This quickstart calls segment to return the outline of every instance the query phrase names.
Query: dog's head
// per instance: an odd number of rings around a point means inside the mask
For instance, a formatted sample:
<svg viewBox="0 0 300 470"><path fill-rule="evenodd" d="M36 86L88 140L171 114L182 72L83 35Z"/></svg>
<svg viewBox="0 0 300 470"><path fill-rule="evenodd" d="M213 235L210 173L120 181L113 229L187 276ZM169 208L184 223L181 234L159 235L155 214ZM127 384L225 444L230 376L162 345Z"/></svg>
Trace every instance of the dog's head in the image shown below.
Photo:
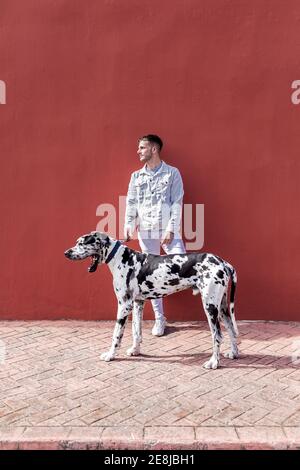
<svg viewBox="0 0 300 470"><path fill-rule="evenodd" d="M90 232L92 233L81 236L77 241L75 246L65 251L65 255L68 259L73 260L82 260L88 257L91 257L92 261L88 269L89 272L95 272L99 264L103 263L107 256L110 247L113 240L104 233L98 232Z"/></svg>

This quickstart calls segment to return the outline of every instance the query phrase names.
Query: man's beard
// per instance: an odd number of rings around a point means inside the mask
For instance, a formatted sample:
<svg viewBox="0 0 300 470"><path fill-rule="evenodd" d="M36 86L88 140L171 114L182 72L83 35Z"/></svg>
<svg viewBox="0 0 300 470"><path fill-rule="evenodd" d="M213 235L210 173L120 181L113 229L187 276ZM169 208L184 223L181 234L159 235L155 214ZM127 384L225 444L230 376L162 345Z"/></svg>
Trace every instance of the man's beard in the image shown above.
<svg viewBox="0 0 300 470"><path fill-rule="evenodd" d="M147 155L140 157L140 160L144 162L149 162L147 161L151 160L152 156L152 153L151 155Z"/></svg>

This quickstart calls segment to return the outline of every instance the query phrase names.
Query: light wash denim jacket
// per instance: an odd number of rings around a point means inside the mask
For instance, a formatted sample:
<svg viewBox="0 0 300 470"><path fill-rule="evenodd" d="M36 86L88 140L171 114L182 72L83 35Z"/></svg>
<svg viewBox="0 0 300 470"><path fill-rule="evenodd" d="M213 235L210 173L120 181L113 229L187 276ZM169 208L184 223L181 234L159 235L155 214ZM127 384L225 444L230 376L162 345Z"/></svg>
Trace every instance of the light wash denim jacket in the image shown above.
<svg viewBox="0 0 300 470"><path fill-rule="evenodd" d="M126 202L125 223L124 230L128 229L132 235L136 226L140 230L157 230L162 232L169 231L174 233L178 233L180 229L183 196L184 194L182 178L178 169L163 162L156 172L147 169L146 165L141 169L133 173L129 184Z"/></svg>

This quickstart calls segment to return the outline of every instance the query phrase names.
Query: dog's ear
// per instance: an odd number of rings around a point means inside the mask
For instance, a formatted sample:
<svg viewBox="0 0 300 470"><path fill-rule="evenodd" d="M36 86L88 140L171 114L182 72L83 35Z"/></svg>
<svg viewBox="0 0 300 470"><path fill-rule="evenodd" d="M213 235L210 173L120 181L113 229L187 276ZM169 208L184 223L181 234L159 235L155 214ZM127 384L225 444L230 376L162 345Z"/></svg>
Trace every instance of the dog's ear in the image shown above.
<svg viewBox="0 0 300 470"><path fill-rule="evenodd" d="M110 245L110 239L105 233L99 232L93 232L92 231L91 236L94 236L96 240L96 244L97 242L99 243L103 246L107 246Z"/></svg>
<svg viewBox="0 0 300 470"><path fill-rule="evenodd" d="M109 238L105 233L99 232L98 232L100 236L101 240L106 241L110 240L109 239Z"/></svg>

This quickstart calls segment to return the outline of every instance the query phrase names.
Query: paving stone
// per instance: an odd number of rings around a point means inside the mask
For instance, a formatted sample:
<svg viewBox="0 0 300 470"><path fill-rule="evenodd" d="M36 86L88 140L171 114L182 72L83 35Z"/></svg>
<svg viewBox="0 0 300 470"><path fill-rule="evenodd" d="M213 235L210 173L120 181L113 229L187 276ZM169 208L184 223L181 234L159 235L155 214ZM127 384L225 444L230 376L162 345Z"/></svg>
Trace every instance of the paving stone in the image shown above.
<svg viewBox="0 0 300 470"><path fill-rule="evenodd" d="M298 448L300 441L299 429L300 415L299 367L294 362L295 342L300 342L300 324L295 322L239 322L241 357L235 361L222 358L222 367L214 371L205 369L201 366L211 353L210 333L206 322L169 322L166 336L157 339L151 335L152 322L145 322L141 357L126 357L126 350L131 344L131 328L126 328L121 350L115 361L107 363L100 360L100 354L110 346L114 322L44 321L0 321L0 339L6 343L6 358L0 369L0 448L57 448L103 448L104 443L110 448L126 447L126 443L133 448L177 448L190 445L196 448ZM228 350L229 343L226 334L221 352ZM134 433L131 440L127 430Z"/></svg>

